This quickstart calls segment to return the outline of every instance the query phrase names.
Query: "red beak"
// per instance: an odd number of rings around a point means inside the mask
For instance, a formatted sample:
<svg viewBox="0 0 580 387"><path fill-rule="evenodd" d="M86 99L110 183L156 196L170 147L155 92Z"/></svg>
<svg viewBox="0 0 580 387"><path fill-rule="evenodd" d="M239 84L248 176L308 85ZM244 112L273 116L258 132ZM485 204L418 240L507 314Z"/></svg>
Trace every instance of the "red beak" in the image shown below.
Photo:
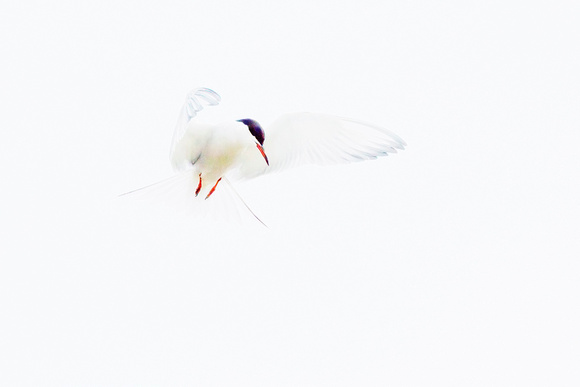
<svg viewBox="0 0 580 387"><path fill-rule="evenodd" d="M256 145L261 154L264 158L267 164L269 165L269 163L267 155L265 153L264 149L261 144L257 143L256 144Z"/></svg>

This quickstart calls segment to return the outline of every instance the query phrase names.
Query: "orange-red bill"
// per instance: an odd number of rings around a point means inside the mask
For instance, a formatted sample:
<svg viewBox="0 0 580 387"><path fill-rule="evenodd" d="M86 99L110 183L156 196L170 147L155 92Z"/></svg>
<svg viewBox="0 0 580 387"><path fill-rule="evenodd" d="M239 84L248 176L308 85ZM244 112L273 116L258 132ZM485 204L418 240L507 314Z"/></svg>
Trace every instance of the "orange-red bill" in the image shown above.
<svg viewBox="0 0 580 387"><path fill-rule="evenodd" d="M269 165L269 163L267 155L265 153L264 149L261 144L257 143L256 145L258 149L264 158L267 164Z"/></svg>

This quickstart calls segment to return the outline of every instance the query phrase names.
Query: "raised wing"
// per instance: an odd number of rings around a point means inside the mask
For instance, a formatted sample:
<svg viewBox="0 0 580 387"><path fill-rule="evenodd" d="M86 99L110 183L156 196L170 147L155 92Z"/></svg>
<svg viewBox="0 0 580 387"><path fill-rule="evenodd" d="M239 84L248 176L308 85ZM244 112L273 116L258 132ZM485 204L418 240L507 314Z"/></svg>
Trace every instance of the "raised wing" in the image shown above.
<svg viewBox="0 0 580 387"><path fill-rule="evenodd" d="M198 88L191 91L187 94L185 102L181 110L173 135L170 153L170 158L173 159L173 154L177 144L183 137L186 131L188 123L196 116L199 111L203 110L203 105L213 106L220 104L221 98L218 93L208 88Z"/></svg>
<svg viewBox="0 0 580 387"><path fill-rule="evenodd" d="M265 128L265 135L264 148L270 162L269 167L265 164L261 155L253 149L247 151L242 157L240 168L233 176L242 179L251 178L266 173L279 171L288 168L306 164L328 165L375 159L404 149L406 143L395 134L381 127L351 119L315 113L291 113L282 116L269 126Z"/></svg>

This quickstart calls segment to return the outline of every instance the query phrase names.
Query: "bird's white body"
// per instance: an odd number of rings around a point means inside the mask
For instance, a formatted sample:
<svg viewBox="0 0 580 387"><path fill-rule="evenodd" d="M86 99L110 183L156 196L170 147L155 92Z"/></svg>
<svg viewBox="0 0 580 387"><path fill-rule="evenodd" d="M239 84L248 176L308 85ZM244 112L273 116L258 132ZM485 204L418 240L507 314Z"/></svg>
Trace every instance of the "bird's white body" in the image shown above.
<svg viewBox="0 0 580 387"><path fill-rule="evenodd" d="M207 191L221 178L225 176L239 165L241 156L249 150L256 151L255 141L244 124L236 121L215 124L201 123L190 121L182 138L178 141L172 154L172 163L175 169L180 170L192 169L195 176L202 175L203 183L200 193L205 197Z"/></svg>

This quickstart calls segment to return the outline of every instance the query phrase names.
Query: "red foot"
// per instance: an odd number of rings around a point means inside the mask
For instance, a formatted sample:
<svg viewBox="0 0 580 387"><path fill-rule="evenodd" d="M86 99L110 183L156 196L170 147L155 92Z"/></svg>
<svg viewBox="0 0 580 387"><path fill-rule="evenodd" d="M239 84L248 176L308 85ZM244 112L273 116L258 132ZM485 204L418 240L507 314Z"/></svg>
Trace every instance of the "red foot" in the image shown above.
<svg viewBox="0 0 580 387"><path fill-rule="evenodd" d="M199 182L197 188L195 192L195 196L197 197L202 187L202 183L201 172L199 175Z"/></svg>
<svg viewBox="0 0 580 387"><path fill-rule="evenodd" d="M212 195L216 188L218 184L221 180L222 178L220 177L212 188L209 192L205 198L206 200Z"/></svg>

